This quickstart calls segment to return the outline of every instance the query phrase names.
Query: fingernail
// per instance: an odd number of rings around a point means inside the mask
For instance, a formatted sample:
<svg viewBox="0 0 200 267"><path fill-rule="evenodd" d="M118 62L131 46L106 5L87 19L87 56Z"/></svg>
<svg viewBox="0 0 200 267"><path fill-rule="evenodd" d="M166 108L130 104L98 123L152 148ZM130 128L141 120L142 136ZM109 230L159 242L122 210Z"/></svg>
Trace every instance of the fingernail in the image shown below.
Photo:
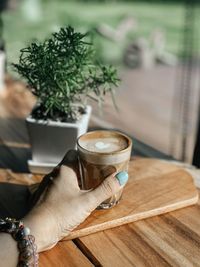
<svg viewBox="0 0 200 267"><path fill-rule="evenodd" d="M117 173L115 177L116 177L119 182L119 183L121 186L125 184L128 180L128 173L126 171L122 171L118 173Z"/></svg>

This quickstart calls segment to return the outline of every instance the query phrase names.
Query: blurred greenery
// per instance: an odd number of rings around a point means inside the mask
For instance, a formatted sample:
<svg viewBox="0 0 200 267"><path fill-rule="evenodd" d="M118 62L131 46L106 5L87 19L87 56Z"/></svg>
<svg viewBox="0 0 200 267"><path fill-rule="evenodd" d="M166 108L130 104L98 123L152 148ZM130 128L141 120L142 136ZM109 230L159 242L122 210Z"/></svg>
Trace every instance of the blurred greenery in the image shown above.
<svg viewBox="0 0 200 267"><path fill-rule="evenodd" d="M83 32L94 29L103 23L105 23L114 28L118 26L124 17L132 17L137 20L137 31L130 31L124 42L114 42L94 33L93 35L96 46L98 52L98 56L109 62L116 63L121 63L123 52L129 43L137 38L142 36L149 39L153 32L158 28L164 31L166 39L166 49L175 54L180 54L180 49L182 32L184 15L184 7L181 1L176 2L160 1L156 2L150 1L98 1L85 1L45 0L41 1L37 0L23 0L16 10L4 12L3 16L5 29L4 34L8 55L8 62L18 62L19 50L25 46L31 41L36 38L42 40L47 37L53 31L58 30L61 26L72 25L75 29ZM198 24L200 21L198 16Z"/></svg>

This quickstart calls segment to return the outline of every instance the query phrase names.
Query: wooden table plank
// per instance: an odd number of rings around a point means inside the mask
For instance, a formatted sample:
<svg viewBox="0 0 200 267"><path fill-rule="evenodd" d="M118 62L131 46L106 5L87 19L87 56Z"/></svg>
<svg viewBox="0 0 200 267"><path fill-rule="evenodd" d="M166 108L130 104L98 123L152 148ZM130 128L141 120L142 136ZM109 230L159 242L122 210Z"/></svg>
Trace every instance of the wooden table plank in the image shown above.
<svg viewBox="0 0 200 267"><path fill-rule="evenodd" d="M43 176L41 175L35 175L26 173L16 173L10 170L6 169L0 169L0 182L4 182L17 184L26 185L32 185L32 184L40 182Z"/></svg>
<svg viewBox="0 0 200 267"><path fill-rule="evenodd" d="M67 241L63 242L60 242L52 249L48 251L41 253L40 254L40 267L68 267L86 267L93 266L93 265L84 255L76 246L72 241Z"/></svg>
<svg viewBox="0 0 200 267"><path fill-rule="evenodd" d="M161 256L163 258L172 266L179 266L183 267L196 266L200 266L200 242L191 235L193 231L191 228L182 228L179 224L178 220L175 224L170 218L170 214L162 217L151 219L153 220L142 221L139 223L137 223L133 226L136 227L138 233L144 238L145 242L153 247Z"/></svg>
<svg viewBox="0 0 200 267"><path fill-rule="evenodd" d="M143 266L160 266L175 266L186 267L193 266L197 267L200 266L200 206L194 206L165 215L159 216L112 229L80 238L77 242L79 246L86 254L94 256L96 260L103 266L114 266L118 267L127 266L134 266L138 267ZM191 221L187 220L191 217Z"/></svg>
<svg viewBox="0 0 200 267"><path fill-rule="evenodd" d="M109 230L87 236L77 240L77 243L84 253L89 256L92 255L99 264L100 266L111 267L109 266L122 267L124 266L129 267L137 266L135 267L145 266L143 267L152 266L170 266L151 246L147 244L141 236L137 234L137 232L128 225L124 225L126 226L121 226L114 229Z"/></svg>

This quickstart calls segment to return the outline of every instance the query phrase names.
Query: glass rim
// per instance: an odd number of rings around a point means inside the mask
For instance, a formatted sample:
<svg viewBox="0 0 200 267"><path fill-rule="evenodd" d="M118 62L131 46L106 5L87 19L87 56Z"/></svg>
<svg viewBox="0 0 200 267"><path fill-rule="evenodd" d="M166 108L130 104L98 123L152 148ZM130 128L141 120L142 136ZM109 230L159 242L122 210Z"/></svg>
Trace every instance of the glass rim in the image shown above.
<svg viewBox="0 0 200 267"><path fill-rule="evenodd" d="M118 131L112 130L93 130L95 131L90 131L86 133L79 136L77 140L77 147L81 149L80 150L84 151L90 154L106 155L110 155L123 153L127 151L131 148L132 148L133 144L131 143L133 143L130 137L125 134ZM94 134L96 132L106 133L110 132L116 135L120 135L127 139L128 143L127 147L123 149L118 151L108 152L99 152L91 151L81 146L79 142L82 137L86 135Z"/></svg>

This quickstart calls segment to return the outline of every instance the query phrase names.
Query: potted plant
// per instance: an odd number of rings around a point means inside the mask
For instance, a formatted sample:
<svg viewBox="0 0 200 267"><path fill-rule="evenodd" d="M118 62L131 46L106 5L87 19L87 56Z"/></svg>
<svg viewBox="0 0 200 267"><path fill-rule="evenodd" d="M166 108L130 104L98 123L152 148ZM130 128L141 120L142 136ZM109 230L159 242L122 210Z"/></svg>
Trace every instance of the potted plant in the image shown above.
<svg viewBox="0 0 200 267"><path fill-rule="evenodd" d="M113 96L114 91L113 87L117 85L118 79L116 71L112 66L106 66L95 62L95 55L93 45L88 40L88 34L84 34L77 32L70 26L65 28L61 28L59 32L52 34L51 37L43 42L35 42L22 50L18 64L13 64L15 70L26 80L31 91L37 98L37 104L32 111L31 115L26 119L32 147L33 162L57 164L68 149L75 149L77 137L87 131L88 124L91 111L91 107L87 105L87 100L90 99L94 100L101 104L106 94L110 92Z"/></svg>

